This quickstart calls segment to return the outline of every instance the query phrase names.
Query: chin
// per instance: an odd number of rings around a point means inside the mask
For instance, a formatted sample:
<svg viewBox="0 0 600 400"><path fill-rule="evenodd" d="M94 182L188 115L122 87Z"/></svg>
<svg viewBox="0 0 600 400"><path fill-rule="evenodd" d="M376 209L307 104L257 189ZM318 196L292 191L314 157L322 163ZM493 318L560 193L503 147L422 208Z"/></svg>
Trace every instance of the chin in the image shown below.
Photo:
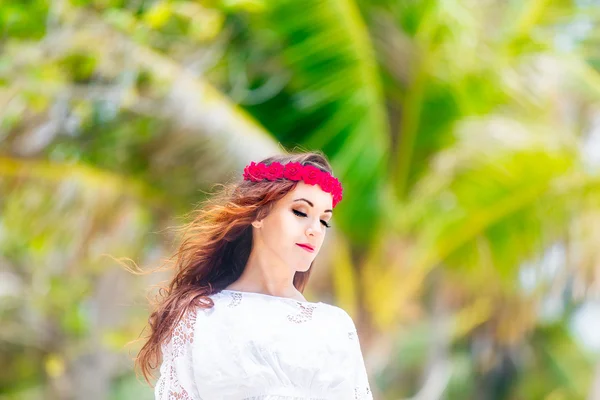
<svg viewBox="0 0 600 400"><path fill-rule="evenodd" d="M309 270L311 265L309 264L300 266L297 268L296 269L297 272L305 272Z"/></svg>

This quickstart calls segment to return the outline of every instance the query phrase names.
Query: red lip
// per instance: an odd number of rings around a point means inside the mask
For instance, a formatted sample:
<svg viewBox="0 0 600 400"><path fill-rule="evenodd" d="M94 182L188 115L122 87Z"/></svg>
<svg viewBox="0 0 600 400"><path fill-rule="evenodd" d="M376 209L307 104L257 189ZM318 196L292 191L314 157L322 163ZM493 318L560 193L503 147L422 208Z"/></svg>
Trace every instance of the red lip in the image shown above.
<svg viewBox="0 0 600 400"><path fill-rule="evenodd" d="M307 244L303 244L295 243L300 247L301 247L310 252L314 252L314 248L311 246Z"/></svg>

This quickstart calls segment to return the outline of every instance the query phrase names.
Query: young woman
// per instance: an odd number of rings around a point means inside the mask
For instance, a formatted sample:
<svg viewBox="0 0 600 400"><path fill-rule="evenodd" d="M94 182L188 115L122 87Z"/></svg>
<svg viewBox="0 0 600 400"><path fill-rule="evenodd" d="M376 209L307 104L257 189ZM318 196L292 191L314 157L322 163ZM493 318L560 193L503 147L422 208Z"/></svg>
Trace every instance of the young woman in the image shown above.
<svg viewBox="0 0 600 400"><path fill-rule="evenodd" d="M176 273L149 319L151 333L136 360L147 380L160 361L160 376L155 388L155 399L249 400L318 399L372 399L358 337L353 321L345 311L333 305L306 301L302 294L309 277L313 262L323 243L335 207L342 197L342 188L325 157L317 152L272 157L246 166L242 181L233 184L199 210L196 217L187 228L185 237L176 255Z"/></svg>

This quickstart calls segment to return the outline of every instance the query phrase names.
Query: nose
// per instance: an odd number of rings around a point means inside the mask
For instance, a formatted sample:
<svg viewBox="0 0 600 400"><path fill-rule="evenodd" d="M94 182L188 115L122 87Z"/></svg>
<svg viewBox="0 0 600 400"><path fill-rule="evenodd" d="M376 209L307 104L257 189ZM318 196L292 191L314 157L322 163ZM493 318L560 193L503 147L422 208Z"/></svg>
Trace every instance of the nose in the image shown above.
<svg viewBox="0 0 600 400"><path fill-rule="evenodd" d="M307 236L314 236L321 233L320 226L321 223L320 220L315 221L317 222L312 222L307 228L306 232Z"/></svg>

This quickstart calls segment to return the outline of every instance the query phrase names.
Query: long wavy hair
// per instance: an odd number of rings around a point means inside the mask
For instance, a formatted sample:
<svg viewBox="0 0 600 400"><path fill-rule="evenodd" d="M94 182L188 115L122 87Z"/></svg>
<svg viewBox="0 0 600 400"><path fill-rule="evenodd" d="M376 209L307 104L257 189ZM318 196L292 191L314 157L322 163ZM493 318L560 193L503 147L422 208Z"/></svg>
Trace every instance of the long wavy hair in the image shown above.
<svg viewBox="0 0 600 400"><path fill-rule="evenodd" d="M249 258L253 242L251 223L267 216L275 203L296 187L297 182L285 180L253 182L240 180L224 186L222 190L191 213L192 220L181 228L182 236L181 243L175 253L169 260L171 268L175 270L174 276L166 286L160 287L158 294L152 303L153 309L148 321L150 332L136 359L136 367L140 368L146 381L150 384L150 378L154 378L152 371L157 368L162 360L161 346L170 340L172 331L181 318L190 307L211 308L215 305L209 296L225 288L237 280L241 275ZM290 162L297 162L303 165L311 165L332 174L331 167L325 156L318 152L305 153L278 155L262 160L263 163L279 162L283 164ZM312 267L312 263L307 271L294 273L293 283L296 289L303 292L309 278Z"/></svg>

